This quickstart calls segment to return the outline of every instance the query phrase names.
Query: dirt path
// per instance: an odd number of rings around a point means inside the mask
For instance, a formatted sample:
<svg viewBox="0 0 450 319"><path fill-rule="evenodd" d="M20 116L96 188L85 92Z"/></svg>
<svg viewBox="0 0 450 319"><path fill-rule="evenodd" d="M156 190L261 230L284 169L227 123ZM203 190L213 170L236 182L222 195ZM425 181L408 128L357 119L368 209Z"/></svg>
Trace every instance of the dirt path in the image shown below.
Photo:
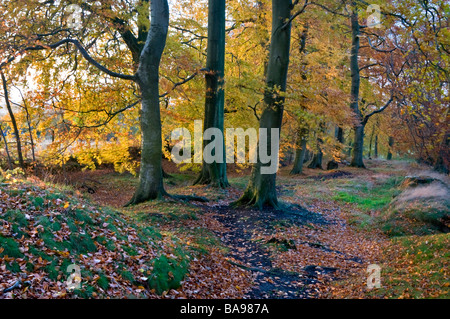
<svg viewBox="0 0 450 319"><path fill-rule="evenodd" d="M317 297L316 285L320 283L320 277L326 276L331 280L338 268L331 266L311 264L297 267L296 271L289 271L276 266L273 261L277 257L278 249L285 252L294 251L299 252L302 247L297 247L299 241L278 239L279 225L301 226L310 225L326 226L333 222L322 215L294 206L286 210L266 210L262 212L256 210L246 209L236 210L225 206L204 208L207 212L215 214L215 218L229 231L216 234L220 237L223 244L229 248L228 257L232 263L255 273L255 285L246 297L258 299L271 298L293 299ZM328 248L326 244L318 242L302 242L307 246L323 253L342 255L346 259L352 259L358 263L362 261L352 256L348 256L343 252ZM268 240L255 240L255 237L271 238Z"/></svg>

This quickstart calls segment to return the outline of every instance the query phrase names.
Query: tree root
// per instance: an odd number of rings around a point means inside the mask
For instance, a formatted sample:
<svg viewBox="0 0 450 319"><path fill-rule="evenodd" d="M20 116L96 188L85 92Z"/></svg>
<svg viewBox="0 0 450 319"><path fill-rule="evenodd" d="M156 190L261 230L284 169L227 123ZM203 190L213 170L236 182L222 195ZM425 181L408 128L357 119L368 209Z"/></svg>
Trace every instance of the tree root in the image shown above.
<svg viewBox="0 0 450 319"><path fill-rule="evenodd" d="M206 198L201 196L189 195L173 195L168 193L164 190L159 192L161 193L157 196L150 196L146 199L142 198L136 198L136 196L133 196L133 197L128 203L124 205L124 207L128 207L132 206L148 201L160 199L165 198L171 199L177 201L191 201L206 202L210 201Z"/></svg>
<svg viewBox="0 0 450 319"><path fill-rule="evenodd" d="M169 195L168 193L167 197L168 197L175 200L188 201L193 201L206 202L210 201L206 198L201 196L189 195Z"/></svg>
<svg viewBox="0 0 450 319"><path fill-rule="evenodd" d="M302 170L298 169L292 169L289 174L292 175L302 175L304 174Z"/></svg>
<svg viewBox="0 0 450 319"><path fill-rule="evenodd" d="M266 198L261 197L256 194L251 194L251 192L247 191L239 199L231 203L230 202L230 206L234 208L243 207L254 207L260 209L258 210L263 210L264 207L269 207L275 209L281 209L281 206L277 199L272 197Z"/></svg>
<svg viewBox="0 0 450 319"><path fill-rule="evenodd" d="M162 174L163 178L172 178L173 176L168 173L164 170L162 170Z"/></svg>
<svg viewBox="0 0 450 319"><path fill-rule="evenodd" d="M241 268L246 270L258 272L267 273L270 272L266 270L261 268L251 267L241 264L234 262L228 259L226 259L227 262L233 265Z"/></svg>
<svg viewBox="0 0 450 319"><path fill-rule="evenodd" d="M213 180L208 176L204 176L210 174L205 174L202 172L193 183L193 185L208 185L212 187L218 188L222 188L223 189L229 187L230 185L227 180L225 180L222 178L217 179Z"/></svg>
<svg viewBox="0 0 450 319"><path fill-rule="evenodd" d="M366 169L366 166L364 164L360 165L356 163L352 163L348 166L352 167Z"/></svg>

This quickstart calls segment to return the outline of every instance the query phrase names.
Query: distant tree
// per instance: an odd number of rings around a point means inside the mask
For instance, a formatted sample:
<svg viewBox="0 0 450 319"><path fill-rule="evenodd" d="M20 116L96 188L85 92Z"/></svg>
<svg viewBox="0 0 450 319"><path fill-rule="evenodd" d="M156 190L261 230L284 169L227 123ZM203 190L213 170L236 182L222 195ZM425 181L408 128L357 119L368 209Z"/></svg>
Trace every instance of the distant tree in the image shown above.
<svg viewBox="0 0 450 319"><path fill-rule="evenodd" d="M19 164L21 168L25 168L24 159L23 160L22 149L21 140L17 123L11 104L9 98L9 92L7 86L7 81L3 71L0 68L0 72L2 83L4 93L5 103L9 114L13 129L16 141L16 145L19 163Z"/></svg>
<svg viewBox="0 0 450 319"><path fill-rule="evenodd" d="M2 136L2 140L4 143L5 147L5 151L7 155L8 165L9 169L12 170L13 168L12 160L10 154L7 140L6 139L5 135L2 128L1 123L0 124L0 135Z"/></svg>

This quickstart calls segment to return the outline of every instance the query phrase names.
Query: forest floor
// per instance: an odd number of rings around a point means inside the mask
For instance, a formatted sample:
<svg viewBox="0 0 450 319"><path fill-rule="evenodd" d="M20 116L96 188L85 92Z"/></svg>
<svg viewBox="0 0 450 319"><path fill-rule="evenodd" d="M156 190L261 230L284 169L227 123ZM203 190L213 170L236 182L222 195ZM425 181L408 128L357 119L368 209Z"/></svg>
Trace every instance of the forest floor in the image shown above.
<svg viewBox="0 0 450 319"><path fill-rule="evenodd" d="M129 208L122 207L131 198L138 179L129 173L122 174L106 169L69 173L64 176L65 192L100 210L99 223L103 211L114 212L137 229L152 229L152 248L136 243L130 256L143 265L148 262L149 275L152 271L160 279L150 278L145 267L129 265L132 279L127 282L126 294L119 287L126 276L109 263L95 254L103 249L114 258L118 247L108 250L106 244L96 241L97 250L81 254L76 260L87 268L93 266L86 259L97 259L96 267L105 263L101 270L87 272L89 292L78 293L78 297L107 297L196 298L449 298L450 284L449 268L450 238L446 227L449 205L444 197L444 208L435 209L434 203L443 199L426 200L433 209L434 219L413 217L393 211L392 203L403 194L405 176L431 176L440 182L439 186L448 190L448 177L432 173L425 168L412 163L397 161L367 160L367 169L358 169L342 166L338 170L328 171L306 169L302 175L290 177L288 168L281 168L277 179L279 200L284 204L282 210L266 209L262 211L246 208L238 209L230 208L229 204L240 196L248 181L248 170L229 173L230 188L219 190L204 186L192 186L195 175L191 173L180 173L172 167L164 167L172 176L166 180L166 190L172 194L192 194L209 198L207 203L166 200L151 201ZM19 266L15 271L10 257L1 252L7 275L0 279L0 288L7 288L15 282L20 271L35 280L23 259L31 261L32 255L19 256ZM374 264L381 268L381 288L369 289L367 267ZM55 289L34 290L30 285L28 296L35 296L44 291L53 297L73 297L73 292L55 293ZM9 292L2 297L10 298L27 296L23 292ZM61 199L62 208L70 209L72 202ZM60 272L53 280L61 282L66 277ZM160 259L163 255L179 261L173 263ZM13 203L12 194L4 189L3 194ZM24 236L19 242L19 246L30 240ZM99 231L93 222L88 231ZM146 249L152 249L152 256L145 256ZM25 235L32 232L31 226L26 226ZM110 223L107 218L100 221L103 226ZM3 184L10 188L17 184L11 183ZM64 247L70 255L73 249ZM2 211L3 215L7 210L7 203ZM62 284L55 284L61 290Z"/></svg>

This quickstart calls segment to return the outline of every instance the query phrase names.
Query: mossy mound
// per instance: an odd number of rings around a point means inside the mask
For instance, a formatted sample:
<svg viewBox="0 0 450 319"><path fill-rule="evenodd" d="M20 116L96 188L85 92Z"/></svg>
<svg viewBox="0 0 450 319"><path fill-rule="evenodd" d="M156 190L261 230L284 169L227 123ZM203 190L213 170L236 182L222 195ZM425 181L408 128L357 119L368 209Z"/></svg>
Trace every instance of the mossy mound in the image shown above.
<svg viewBox="0 0 450 319"><path fill-rule="evenodd" d="M180 240L173 236L164 235L154 227L142 226L135 220L121 212L104 207L93 206L87 201L72 195L68 195L58 188L45 185L36 186L24 181L9 181L4 179L0 189L0 266L2 277L0 284L0 292L10 287L18 280L30 283L8 292L2 297L21 298L32 298L45 297L52 298L131 297L147 297L154 293L162 293L169 289L178 288L188 270L190 257ZM72 274L68 271L70 264L79 267L81 280L79 289L68 289L67 281Z"/></svg>
<svg viewBox="0 0 450 319"><path fill-rule="evenodd" d="M404 191L392 201L381 217L382 229L387 233L394 236L411 235L425 235L441 233L445 233L450 231L450 191L446 184L441 181L430 178L407 178L403 184Z"/></svg>

